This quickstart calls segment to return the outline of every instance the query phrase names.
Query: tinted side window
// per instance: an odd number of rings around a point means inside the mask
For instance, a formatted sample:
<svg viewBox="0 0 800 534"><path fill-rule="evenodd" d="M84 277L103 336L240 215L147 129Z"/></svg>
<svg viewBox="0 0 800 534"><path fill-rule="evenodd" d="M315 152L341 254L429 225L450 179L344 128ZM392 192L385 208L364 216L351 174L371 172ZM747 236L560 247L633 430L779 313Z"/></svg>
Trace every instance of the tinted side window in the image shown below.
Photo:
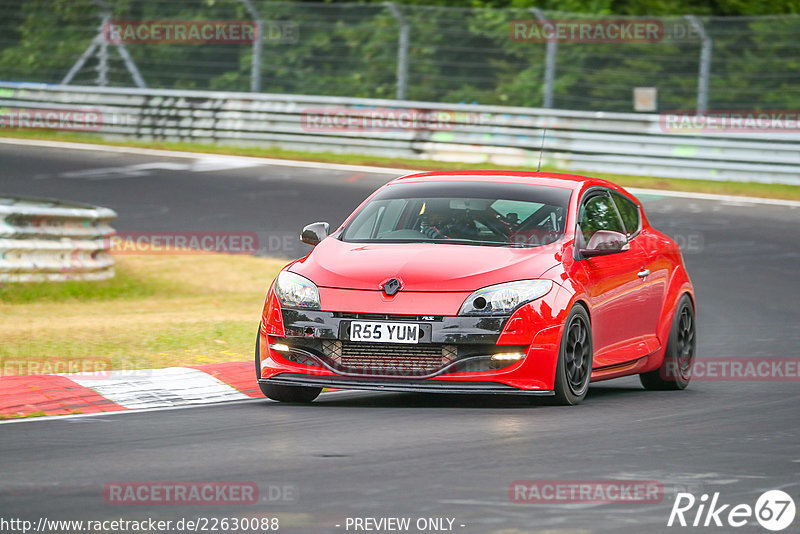
<svg viewBox="0 0 800 534"><path fill-rule="evenodd" d="M612 197L618 209L626 230L629 237L634 234L639 230L640 222L640 216L638 206L632 201L617 193L612 193Z"/></svg>
<svg viewBox="0 0 800 534"><path fill-rule="evenodd" d="M581 230L586 243L588 243L594 233L600 230L607 230L625 233L615 208L608 194L600 194L590 198L585 202L581 218L580 225Z"/></svg>

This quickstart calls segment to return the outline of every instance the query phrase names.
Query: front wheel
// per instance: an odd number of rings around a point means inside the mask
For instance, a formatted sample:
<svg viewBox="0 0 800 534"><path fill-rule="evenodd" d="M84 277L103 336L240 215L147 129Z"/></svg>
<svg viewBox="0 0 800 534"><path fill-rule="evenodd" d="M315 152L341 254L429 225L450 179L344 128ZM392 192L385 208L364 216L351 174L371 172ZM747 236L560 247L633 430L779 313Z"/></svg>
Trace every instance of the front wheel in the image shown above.
<svg viewBox="0 0 800 534"><path fill-rule="evenodd" d="M288 386L258 383L262 392L266 397L279 402L298 403L310 403L321 393L322 388L298 386ZM257 335L255 350L255 367L257 380L261 378L260 359L260 331Z"/></svg>
<svg viewBox="0 0 800 534"><path fill-rule="evenodd" d="M640 381L647 390L681 390L687 387L691 378L691 372L694 360L696 340L695 335L695 316L692 302L688 295L683 295L679 301L673 321L663 361L659 368L651 372L640 374Z"/></svg>
<svg viewBox="0 0 800 534"><path fill-rule="evenodd" d="M592 368L593 354L592 333L588 314L582 306L576 305L570 312L566 320L558 358L555 381L555 403L562 405L576 405L582 402L588 391Z"/></svg>

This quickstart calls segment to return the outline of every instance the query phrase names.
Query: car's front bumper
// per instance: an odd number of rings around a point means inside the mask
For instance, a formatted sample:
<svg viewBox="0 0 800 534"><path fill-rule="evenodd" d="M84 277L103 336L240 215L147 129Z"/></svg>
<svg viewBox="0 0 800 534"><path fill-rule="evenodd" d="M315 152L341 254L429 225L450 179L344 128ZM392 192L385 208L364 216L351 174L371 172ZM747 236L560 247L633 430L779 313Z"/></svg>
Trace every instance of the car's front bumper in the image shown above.
<svg viewBox="0 0 800 534"><path fill-rule="evenodd" d="M553 343L546 343L555 334L549 326L537 330L544 335L537 344L515 338L514 344L503 341L504 329L511 318L506 316L484 317L368 314L282 309L281 314L284 336L261 334L260 339L261 368L260 383L369 390L425 392L552 395L552 385L547 378L555 370L552 357ZM412 322L420 325L419 344L382 344L350 341L349 326L354 321ZM496 355L520 352L525 356L517 360L499 360Z"/></svg>

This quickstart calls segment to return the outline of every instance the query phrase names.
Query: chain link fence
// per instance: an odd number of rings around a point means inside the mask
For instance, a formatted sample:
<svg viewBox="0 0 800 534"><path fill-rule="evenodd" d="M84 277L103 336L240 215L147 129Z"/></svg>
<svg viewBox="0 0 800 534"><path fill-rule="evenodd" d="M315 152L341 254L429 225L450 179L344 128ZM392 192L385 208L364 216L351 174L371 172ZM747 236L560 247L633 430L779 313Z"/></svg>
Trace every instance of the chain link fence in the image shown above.
<svg viewBox="0 0 800 534"><path fill-rule="evenodd" d="M800 32L800 16L736 18L678 16L658 19L607 17L525 9L451 8L385 3L268 2L253 0L0 0L0 80L61 84L238 91L375 98L606 111L799 109L800 95L800 58L796 40ZM201 42L154 36L155 21L202 21L251 24L259 38L235 42L227 33ZM643 39L605 32L602 39L546 34L545 29L588 22L595 31L616 23L644 27L655 24L658 32ZM654 88L644 92L640 110L634 107L634 88ZM125 38L125 30L144 26L148 33ZM122 31L115 39L110 28Z"/></svg>

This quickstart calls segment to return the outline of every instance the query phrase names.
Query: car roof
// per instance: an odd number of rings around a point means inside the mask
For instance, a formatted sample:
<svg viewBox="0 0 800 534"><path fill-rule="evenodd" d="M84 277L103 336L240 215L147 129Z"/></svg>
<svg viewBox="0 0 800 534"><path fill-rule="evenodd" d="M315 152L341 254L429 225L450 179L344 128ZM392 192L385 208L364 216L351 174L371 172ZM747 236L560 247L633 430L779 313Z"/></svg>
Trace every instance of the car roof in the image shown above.
<svg viewBox="0 0 800 534"><path fill-rule="evenodd" d="M589 185L604 186L619 190L620 188L611 182L602 179L578 175L560 173L544 172L520 171L486 170L488 171L442 171L417 173L403 176L389 182L389 184L401 182L468 181L518 183L525 184L558 187L578 191Z"/></svg>

